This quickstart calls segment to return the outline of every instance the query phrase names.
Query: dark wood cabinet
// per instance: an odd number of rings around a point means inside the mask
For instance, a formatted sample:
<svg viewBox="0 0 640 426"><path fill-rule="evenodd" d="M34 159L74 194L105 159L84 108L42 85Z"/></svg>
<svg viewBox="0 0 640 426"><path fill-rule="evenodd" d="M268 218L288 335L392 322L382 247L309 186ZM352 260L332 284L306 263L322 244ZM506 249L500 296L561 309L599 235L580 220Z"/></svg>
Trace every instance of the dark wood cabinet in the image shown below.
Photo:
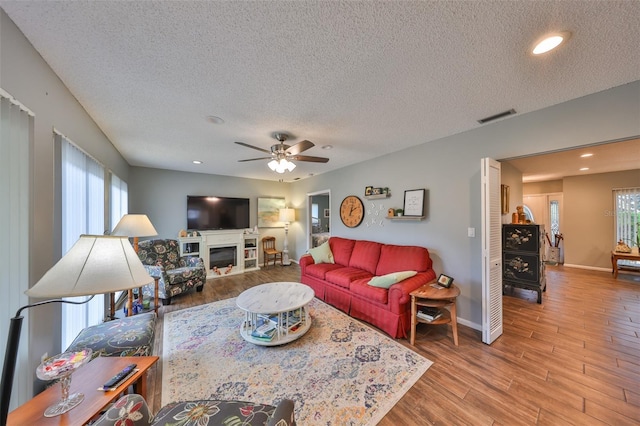
<svg viewBox="0 0 640 426"><path fill-rule="evenodd" d="M541 303L542 292L546 290L545 267L543 258L544 248L544 225L506 224L502 228L503 258L502 276L503 290L508 286L532 290L538 293L537 303Z"/></svg>

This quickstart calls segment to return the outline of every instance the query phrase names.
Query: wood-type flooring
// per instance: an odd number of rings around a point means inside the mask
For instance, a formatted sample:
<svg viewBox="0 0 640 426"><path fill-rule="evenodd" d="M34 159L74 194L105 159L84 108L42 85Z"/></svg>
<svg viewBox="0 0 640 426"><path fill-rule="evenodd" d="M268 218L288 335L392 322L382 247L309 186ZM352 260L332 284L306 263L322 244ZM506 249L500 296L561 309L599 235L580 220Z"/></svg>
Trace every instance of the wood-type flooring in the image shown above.
<svg viewBox="0 0 640 426"><path fill-rule="evenodd" d="M491 345L482 344L480 331L459 324L459 347L453 345L450 325L431 326L419 323L415 350L435 363L404 396L379 424L383 426L416 425L640 425L640 275L622 273L614 280L610 273L552 266L547 269L547 290L543 295L543 304L536 304L536 292L524 290L508 290L503 299L503 334ZM282 281L299 281L300 269L294 264L288 267L272 266L254 272L208 280L202 293L193 292L173 298L172 305L159 308L154 354L162 355L163 315L168 312L237 296L245 289L265 282ZM162 359L150 372L148 384L148 401L154 413L161 408ZM408 340L399 338L400 343L411 348Z"/></svg>

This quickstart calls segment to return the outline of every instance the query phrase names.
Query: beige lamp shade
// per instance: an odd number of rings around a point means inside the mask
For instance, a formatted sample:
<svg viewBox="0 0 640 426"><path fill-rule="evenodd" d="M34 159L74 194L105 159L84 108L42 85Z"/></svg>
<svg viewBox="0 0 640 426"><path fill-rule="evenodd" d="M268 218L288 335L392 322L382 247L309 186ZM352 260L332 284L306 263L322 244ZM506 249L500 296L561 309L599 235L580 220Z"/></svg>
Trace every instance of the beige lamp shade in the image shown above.
<svg viewBox="0 0 640 426"><path fill-rule="evenodd" d="M289 208L279 209L279 221L289 223L295 221L295 209Z"/></svg>
<svg viewBox="0 0 640 426"><path fill-rule="evenodd" d="M121 219L113 230L111 234L115 236L138 237L149 237L159 235L147 216L143 214L126 214Z"/></svg>
<svg viewBox="0 0 640 426"><path fill-rule="evenodd" d="M151 283L153 279L146 271L141 261L126 237L95 235L81 235L79 239L69 251L31 288L25 292L29 297L46 298L55 298L99 294L131 289Z"/></svg>

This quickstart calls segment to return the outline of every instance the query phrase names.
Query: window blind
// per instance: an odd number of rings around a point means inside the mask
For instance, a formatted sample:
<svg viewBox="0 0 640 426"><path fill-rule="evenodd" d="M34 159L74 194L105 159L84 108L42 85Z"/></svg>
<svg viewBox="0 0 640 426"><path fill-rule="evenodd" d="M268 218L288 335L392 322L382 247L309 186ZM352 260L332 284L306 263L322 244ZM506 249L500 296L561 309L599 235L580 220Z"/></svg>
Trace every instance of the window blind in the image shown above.
<svg viewBox="0 0 640 426"><path fill-rule="evenodd" d="M71 248L82 234L103 234L105 227L105 168L92 158L78 148L62 135L55 135L61 149L62 219L62 251L63 255ZM100 323L104 317L104 295L96 295L89 303L81 305L62 304L62 348L66 348L83 328ZM84 300L84 297L69 299L76 300Z"/></svg>

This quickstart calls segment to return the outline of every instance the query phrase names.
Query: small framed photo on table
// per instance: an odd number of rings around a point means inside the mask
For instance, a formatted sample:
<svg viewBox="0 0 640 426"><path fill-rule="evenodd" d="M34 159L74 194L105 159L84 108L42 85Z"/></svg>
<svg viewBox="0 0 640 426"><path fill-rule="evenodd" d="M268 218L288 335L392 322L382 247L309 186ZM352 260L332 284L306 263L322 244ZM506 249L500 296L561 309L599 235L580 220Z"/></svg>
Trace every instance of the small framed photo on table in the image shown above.
<svg viewBox="0 0 640 426"><path fill-rule="evenodd" d="M454 279L444 274L440 274L438 278L437 283L441 286L445 288L450 288L452 284Z"/></svg>

